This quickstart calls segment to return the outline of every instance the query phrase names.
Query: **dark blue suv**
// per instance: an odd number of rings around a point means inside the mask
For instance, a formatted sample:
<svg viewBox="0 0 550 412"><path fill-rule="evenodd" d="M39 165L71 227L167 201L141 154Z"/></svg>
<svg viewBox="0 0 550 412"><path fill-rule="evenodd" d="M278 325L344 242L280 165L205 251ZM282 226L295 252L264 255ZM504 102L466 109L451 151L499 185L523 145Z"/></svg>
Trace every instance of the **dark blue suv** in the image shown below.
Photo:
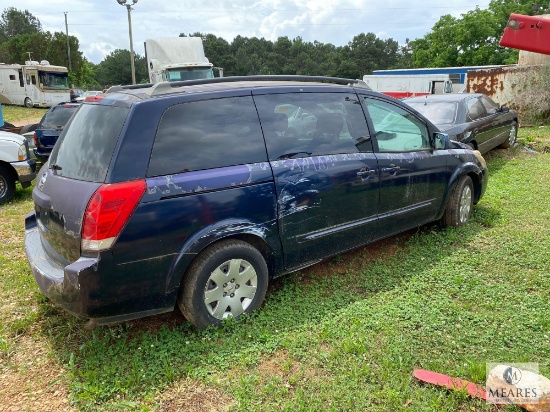
<svg viewBox="0 0 550 412"><path fill-rule="evenodd" d="M119 87L110 90L100 102L84 103L62 133L50 157L38 175L33 195L35 209L26 219L25 248L35 278L44 295L72 313L91 319L91 324L105 324L179 309L197 327L220 324L226 317L235 317L260 307L270 279L305 267L334 255L435 220L445 225L464 225L487 187L487 169L481 154L451 140L417 112L395 99L370 91L361 81L293 76L274 77L256 76ZM297 111L306 114L295 119Z"/></svg>

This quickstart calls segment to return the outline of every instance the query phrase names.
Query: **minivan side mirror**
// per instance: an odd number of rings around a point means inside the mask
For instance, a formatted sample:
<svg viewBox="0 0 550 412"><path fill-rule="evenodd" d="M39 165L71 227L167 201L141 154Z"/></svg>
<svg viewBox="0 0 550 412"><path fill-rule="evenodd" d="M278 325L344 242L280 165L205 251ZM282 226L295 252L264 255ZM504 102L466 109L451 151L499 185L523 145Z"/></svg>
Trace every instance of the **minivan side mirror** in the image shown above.
<svg viewBox="0 0 550 412"><path fill-rule="evenodd" d="M437 132L438 133L434 133L434 141L435 149L438 150L447 149L449 146L449 135L445 133Z"/></svg>
<svg viewBox="0 0 550 412"><path fill-rule="evenodd" d="M504 113L508 113L510 111L509 107L505 106L501 106L500 109L501 112Z"/></svg>

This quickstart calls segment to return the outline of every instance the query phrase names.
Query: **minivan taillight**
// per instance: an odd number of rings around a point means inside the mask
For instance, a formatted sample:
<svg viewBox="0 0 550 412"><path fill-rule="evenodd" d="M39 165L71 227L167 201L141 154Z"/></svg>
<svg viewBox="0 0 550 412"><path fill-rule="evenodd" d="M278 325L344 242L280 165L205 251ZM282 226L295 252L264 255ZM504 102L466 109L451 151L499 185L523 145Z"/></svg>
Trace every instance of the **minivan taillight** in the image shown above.
<svg viewBox="0 0 550 412"><path fill-rule="evenodd" d="M91 198L84 213L82 232L82 250L93 251L102 251L111 247L132 214L146 189L146 182L142 180L128 182L111 184L104 184L100 186Z"/></svg>

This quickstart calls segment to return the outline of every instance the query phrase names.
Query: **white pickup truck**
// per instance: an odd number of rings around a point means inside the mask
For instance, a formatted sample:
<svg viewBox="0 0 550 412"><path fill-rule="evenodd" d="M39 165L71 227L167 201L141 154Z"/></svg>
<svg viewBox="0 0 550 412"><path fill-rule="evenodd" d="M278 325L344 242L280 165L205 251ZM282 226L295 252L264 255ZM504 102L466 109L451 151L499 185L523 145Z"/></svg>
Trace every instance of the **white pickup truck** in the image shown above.
<svg viewBox="0 0 550 412"><path fill-rule="evenodd" d="M0 205L8 202L14 197L17 180L23 188L29 187L32 181L36 176L36 161L30 158L30 153L27 142L23 136L13 133L4 131L0 131Z"/></svg>

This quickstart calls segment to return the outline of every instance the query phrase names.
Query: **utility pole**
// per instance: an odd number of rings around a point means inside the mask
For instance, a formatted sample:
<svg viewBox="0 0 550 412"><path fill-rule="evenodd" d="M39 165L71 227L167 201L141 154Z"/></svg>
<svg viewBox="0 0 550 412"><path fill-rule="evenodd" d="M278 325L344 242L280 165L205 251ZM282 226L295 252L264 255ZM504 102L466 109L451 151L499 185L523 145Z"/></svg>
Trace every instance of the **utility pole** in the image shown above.
<svg viewBox="0 0 550 412"><path fill-rule="evenodd" d="M64 12L65 18L66 37L68 53L68 65L69 71L72 71L71 64L70 41L69 43L69 39L68 28L67 16L68 12Z"/></svg>
<svg viewBox="0 0 550 412"><path fill-rule="evenodd" d="M132 34L131 13L131 6L132 5L126 4L128 15L129 32L130 44L131 64L132 80L132 84L136 84L135 69L134 55L133 44Z"/></svg>
<svg viewBox="0 0 550 412"><path fill-rule="evenodd" d="M119 4L127 8L128 18L129 32L130 46L131 68L132 80L132 84L136 84L135 68L134 61L134 57L133 42L132 35L131 12L131 6L135 5L139 0L116 0Z"/></svg>

